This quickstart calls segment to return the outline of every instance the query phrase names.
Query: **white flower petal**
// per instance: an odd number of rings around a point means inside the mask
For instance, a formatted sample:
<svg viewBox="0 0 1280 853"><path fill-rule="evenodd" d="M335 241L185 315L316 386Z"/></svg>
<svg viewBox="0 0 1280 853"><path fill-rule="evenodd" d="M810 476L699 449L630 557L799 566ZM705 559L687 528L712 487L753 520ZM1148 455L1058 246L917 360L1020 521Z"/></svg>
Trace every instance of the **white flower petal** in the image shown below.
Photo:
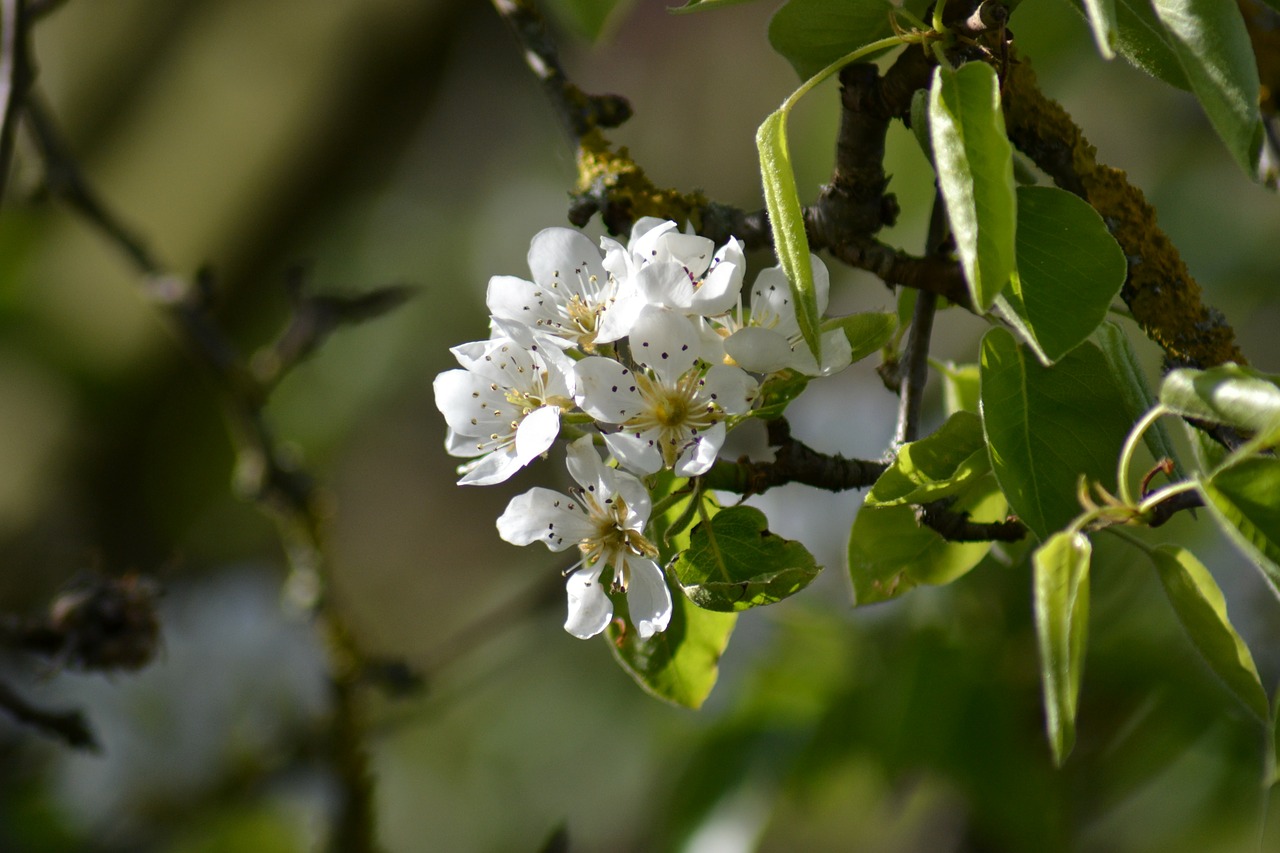
<svg viewBox="0 0 1280 853"><path fill-rule="evenodd" d="M656 442L656 431L650 431L655 433L652 437L646 433L636 434L623 432L605 433L604 439L609 451L624 467L643 475L655 473L663 467L663 459Z"/></svg>
<svg viewBox="0 0 1280 853"><path fill-rule="evenodd" d="M612 491L605 478L606 467L594 447L592 437L588 435L575 440L568 446L566 454L566 463L571 476L582 488L587 489L596 494L602 499L609 496L601 493Z"/></svg>
<svg viewBox="0 0 1280 853"><path fill-rule="evenodd" d="M532 239L528 255L528 263L534 282L545 288L561 289L567 287L567 293L583 293L593 277L601 284L608 279L602 263L602 254L593 242L580 232L570 228L554 227L542 230Z"/></svg>
<svg viewBox="0 0 1280 853"><path fill-rule="evenodd" d="M644 402L638 391L634 376L630 370L615 360L597 356L584 359L576 364L574 370L577 392L575 399L581 409L595 419L607 423L622 423L643 410Z"/></svg>
<svg viewBox="0 0 1280 853"><path fill-rule="evenodd" d="M608 494L620 496L626 503L627 515L624 521L624 528L642 533L651 512L651 496L644 484L634 476L619 470L603 466L602 481Z"/></svg>
<svg viewBox="0 0 1280 853"><path fill-rule="evenodd" d="M564 624L565 630L574 636L583 639L588 639L602 632L612 619L613 609L612 603L599 579L600 570L582 569L571 574L566 583L568 606L567 618Z"/></svg>
<svg viewBox="0 0 1280 853"><path fill-rule="evenodd" d="M634 279L637 288L648 303L687 311L691 306L695 293L694 283L686 269L678 263L666 261L651 263L638 271Z"/></svg>
<svg viewBox="0 0 1280 853"><path fill-rule="evenodd" d="M722 364L712 366L707 372L703 381L703 395L717 403L724 411L733 414L743 414L750 409L758 391L758 385L754 379L742 369Z"/></svg>
<svg viewBox="0 0 1280 853"><path fill-rule="evenodd" d="M672 385L688 370L693 367L701 351L698 335L694 326L686 317L669 309L651 305L642 310L633 327L630 338L632 357L651 370L663 384Z"/></svg>
<svg viewBox="0 0 1280 853"><path fill-rule="evenodd" d="M600 344L613 342L629 335L636 318L647 303L646 299L638 291L631 288L625 288L602 311L598 322L595 342Z"/></svg>
<svg viewBox="0 0 1280 853"><path fill-rule="evenodd" d="M636 557L627 557L630 579L627 594L627 601L630 618L642 639L646 639L668 627L672 615L673 603L661 569L651 559Z"/></svg>
<svg viewBox="0 0 1280 853"><path fill-rule="evenodd" d="M738 366L755 373L772 373L788 367L793 359L793 353L788 338L772 329L749 326L733 332L724 342L724 351Z"/></svg>
<svg viewBox="0 0 1280 853"><path fill-rule="evenodd" d="M713 240L696 235L667 232L664 242L669 258L684 267L693 278L701 278L712 262L715 251Z"/></svg>
<svg viewBox="0 0 1280 853"><path fill-rule="evenodd" d="M494 391L484 379L466 370L454 369L440 373L432 383L436 405L450 428L461 435L476 436L487 436L496 431L504 434L509 432L509 422L520 414L516 406L510 405L502 393Z"/></svg>
<svg viewBox="0 0 1280 853"><path fill-rule="evenodd" d="M562 551L593 535L596 529L588 517L578 509L577 500L547 488L537 487L513 498L496 522L500 537L505 541L522 546L541 540L551 551Z"/></svg>
<svg viewBox="0 0 1280 853"><path fill-rule="evenodd" d="M785 275L779 267L772 267L761 271L757 277L752 289L750 308L750 325L773 329L785 338L790 338L800 333L791 298L790 286Z"/></svg>
<svg viewBox="0 0 1280 853"><path fill-rule="evenodd" d="M694 477L706 473L715 462L725 438L725 426L723 422L718 422L697 436L682 452L672 469L678 477Z"/></svg>
<svg viewBox="0 0 1280 853"><path fill-rule="evenodd" d="M531 328L555 329L561 324L558 294L551 293L541 286L529 281L512 276L492 276L489 282L486 294L486 305L491 314L499 319L521 324Z"/></svg>
<svg viewBox="0 0 1280 853"><path fill-rule="evenodd" d="M646 263L656 260L665 260L665 246L658 245L663 241L663 236L674 231L678 228L673 221L660 219L653 217L643 217L633 224L628 246L638 261Z"/></svg>
<svg viewBox="0 0 1280 853"><path fill-rule="evenodd" d="M503 449L496 449L466 465L460 467L459 471L465 474L458 480L457 485L474 485L479 486L494 485L505 481L524 466L517 458L512 447Z"/></svg>
<svg viewBox="0 0 1280 853"><path fill-rule="evenodd" d="M542 406L527 414L519 423L515 436L515 456L522 467L548 450L559 433L560 425L560 409L556 406Z"/></svg>

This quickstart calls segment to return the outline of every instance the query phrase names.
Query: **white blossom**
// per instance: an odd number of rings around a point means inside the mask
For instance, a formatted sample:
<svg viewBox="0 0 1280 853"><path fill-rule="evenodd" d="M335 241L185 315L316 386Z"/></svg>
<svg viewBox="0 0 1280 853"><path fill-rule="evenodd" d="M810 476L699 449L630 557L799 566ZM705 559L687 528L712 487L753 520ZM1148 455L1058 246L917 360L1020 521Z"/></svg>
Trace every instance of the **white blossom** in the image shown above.
<svg viewBox="0 0 1280 853"><path fill-rule="evenodd" d="M572 361L555 346L526 331L514 337L503 334L500 324L493 339L460 345L451 349L462 368L444 371L433 380L435 402L449 426L445 449L455 457L479 457L459 468L461 485L489 485L505 481L521 468L549 449L559 432L561 412L573 409L573 382Z"/></svg>
<svg viewBox="0 0 1280 853"><path fill-rule="evenodd" d="M579 486L566 495L546 488L535 488L512 499L496 524L503 540L522 546L540 540L555 552L577 546L583 558L567 571L568 611L564 629L583 639L600 634L612 619L613 607L601 577L606 567L612 567L611 590L627 592L630 617L642 639L667 629L673 605L662 571L655 561L659 551L643 534L652 507L649 493L637 478L604 464L587 436L572 443L568 450L568 469Z"/></svg>
<svg viewBox="0 0 1280 853"><path fill-rule="evenodd" d="M494 318L523 324L558 341L564 347L577 346L590 353L599 344L615 341L627 334L631 321L644 303L629 278L618 278L606 269L602 252L584 235L573 229L557 227L541 230L531 242L527 258L533 281L511 276L495 276L490 279L486 297L487 306Z"/></svg>
<svg viewBox="0 0 1280 853"><path fill-rule="evenodd" d="M595 420L618 427L604 434L606 445L621 464L638 473L649 474L667 466L678 476L691 477L705 473L713 464L726 435L725 416L748 412L758 390L755 380L740 368L719 364L706 368L699 360L700 345L699 334L689 319L670 309L647 305L638 316L629 339L630 354L637 366L635 370L607 357L588 357L575 365L578 405Z"/></svg>
<svg viewBox="0 0 1280 853"><path fill-rule="evenodd" d="M826 376L848 367L851 360L851 347L842 329L833 329L821 334L822 365L818 365L801 334L789 283L780 267L771 267L760 272L752 288L749 315L739 308L737 316L722 318L721 332L725 333L724 350L729 360L754 373L770 373L789 368L810 376ZM829 298L829 273L818 256L810 255L814 277L814 289L819 317L825 312Z"/></svg>
<svg viewBox="0 0 1280 853"><path fill-rule="evenodd" d="M745 269L745 260L741 243L732 237L718 251L710 239L680 232L674 222L645 217L635 222L626 250L610 240L606 262L616 276L629 276L647 303L665 306L691 316L712 316L727 312L738 300Z"/></svg>

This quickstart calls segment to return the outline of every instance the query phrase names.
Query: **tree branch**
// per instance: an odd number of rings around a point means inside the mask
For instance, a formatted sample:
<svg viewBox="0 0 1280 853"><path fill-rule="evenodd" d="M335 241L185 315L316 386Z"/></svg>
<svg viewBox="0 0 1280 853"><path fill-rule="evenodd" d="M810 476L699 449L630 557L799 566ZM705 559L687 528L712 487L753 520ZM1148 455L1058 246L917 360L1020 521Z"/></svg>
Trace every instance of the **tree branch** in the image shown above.
<svg viewBox="0 0 1280 853"><path fill-rule="evenodd" d="M32 704L6 684L0 681L0 707L19 722L34 727L43 733L60 739L73 748L98 751L99 745L83 714L79 710L59 711L43 709Z"/></svg>
<svg viewBox="0 0 1280 853"><path fill-rule="evenodd" d="M718 461L701 479L707 488L749 495L762 493L773 487L793 482L835 492L871 486L888 467L887 462L850 459L837 455L827 455L814 450L791 436L789 424L783 417L767 421L769 444L777 448L773 462L752 462L744 459L736 463Z"/></svg>

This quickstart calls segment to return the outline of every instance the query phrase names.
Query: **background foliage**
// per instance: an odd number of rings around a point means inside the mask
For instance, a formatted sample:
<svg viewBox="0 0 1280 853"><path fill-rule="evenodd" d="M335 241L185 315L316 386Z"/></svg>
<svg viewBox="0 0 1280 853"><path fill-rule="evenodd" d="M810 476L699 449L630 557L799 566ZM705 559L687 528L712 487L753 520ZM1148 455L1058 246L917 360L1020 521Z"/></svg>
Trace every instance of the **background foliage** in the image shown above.
<svg viewBox="0 0 1280 853"><path fill-rule="evenodd" d="M247 348L272 333L287 309L286 271L301 261L316 291L354 293L397 281L417 285L419 297L386 319L338 334L272 396L269 421L324 482L333 508L334 594L362 645L424 673L425 686L403 700L373 697L371 745L380 834L387 850L535 850L561 824L575 849L1256 850L1262 813L1263 739L1249 714L1214 677L1178 626L1150 563L1110 541L1095 545L1087 671L1073 758L1055 771L1043 736L1029 575L990 557L960 581L852 613L844 572L825 570L802 596L741 616L715 692L696 714L645 699L599 644L564 636L560 596L544 599L537 584L561 562L505 546L491 520L540 475L529 471L499 489L458 490L428 382L450 364L447 345L484 336L483 286L492 273L522 273L529 234L562 220L575 169L551 113L492 8L459 0L238 3L117 0L110 9L72 1L34 31L41 84L87 172L172 269L212 264L220 280L219 315ZM164 585L160 660L135 675L51 674L8 662L8 678L44 702L85 707L104 750L77 754L0 721L0 848L50 850L304 850L322 835L329 783L311 750L326 707L322 648L313 631L279 607L284 559L271 526L227 489L233 462L212 385L160 324L115 250L39 192L35 157L23 147L0 223L0 610L35 611L78 571L154 573ZM1129 172L1257 366L1277 363L1274 239L1280 220L1273 196L1246 179L1193 98L1120 63L1099 60L1089 27L1065 2L1019 7L1015 30L1047 93L1063 102L1109 163ZM630 97L637 117L616 132L658 184L694 188L750 210L761 205L754 130L796 86L792 67L766 45L770 3L675 17L651 2L603 8L567 1L552 5L570 75L585 89ZM893 434L895 401L865 362L788 410L796 435L825 451L876 457ZM1229 546L1212 537L1196 551L1213 570L1267 685L1280 681L1277 601ZM790 485L757 499L777 533L806 542L827 569L840 567L860 493L833 496ZM885 240L916 249L923 244L933 176L909 133L893 128L886 163L904 213ZM837 109L833 82L792 111L789 140L802 197L829 176ZM832 265L834 311L894 310L893 296L872 278ZM970 359L984 325L949 316L934 342L938 359ZM1169 536L1192 542L1208 524L1179 517ZM942 423L941 389L930 385L929 425ZM1139 355L1153 377L1159 354L1141 341Z"/></svg>

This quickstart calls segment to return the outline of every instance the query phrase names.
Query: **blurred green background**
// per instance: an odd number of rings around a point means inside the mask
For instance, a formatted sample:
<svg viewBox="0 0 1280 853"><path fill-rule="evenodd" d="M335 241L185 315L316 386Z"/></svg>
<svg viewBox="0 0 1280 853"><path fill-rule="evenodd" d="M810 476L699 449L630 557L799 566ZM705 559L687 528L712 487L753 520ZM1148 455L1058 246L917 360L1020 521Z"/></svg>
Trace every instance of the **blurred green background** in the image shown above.
<svg viewBox="0 0 1280 853"><path fill-rule="evenodd" d="M429 386L451 363L448 346L487 336L483 292L490 274L524 275L528 240L539 228L564 223L574 158L515 43L489 4L456 0L111 0L72 0L35 31L39 82L90 178L172 270L188 276L206 262L218 273L221 318L247 352L266 341L286 317L285 271L304 264L314 291L351 294L392 283L414 284L419 296L392 316L340 333L281 386L268 411L273 426L332 493L334 591L366 651L399 659L427 675L425 689L408 699L371 696L379 830L388 851L534 851L561 825L575 850L1210 851L1280 849L1280 829L1262 830L1262 733L1210 674L1177 626L1150 568L1131 551L1100 542L1078 746L1063 771L1053 771L1042 728L1027 576L1011 551L951 586L854 612L843 566L844 540L861 497L788 487L756 499L778 533L805 541L828 569L804 595L742 617L713 696L699 713L650 700L614 664L604 641L580 643L562 631L563 603L535 593L565 560L500 542L492 523L512 495L559 478L558 455L497 488L459 489ZM80 570L153 573L164 584L162 655L148 670L112 677L59 674L5 658L4 677L36 701L84 707L106 748L78 755L0 720L0 850L308 850L321 839L332 789L306 744L325 715L324 655L311 629L280 606L283 557L269 521L230 494L232 454L212 384L138 293L138 280L116 250L39 190L39 161L23 141L0 233L0 610L33 612ZM1261 370L1280 364L1280 304L1274 297L1280 206L1238 172L1191 98L1097 55L1083 23L1065 2L1023 3L1011 22L1021 48L1109 162L1144 187L1190 266ZM764 38L774 1L679 17L652 0L619 5L559 0L549 10L570 76L586 90L628 96L636 116L615 134L656 181L751 209L761 206L753 132L798 83ZM795 434L819 449L876 458L892 434L895 402L865 362L807 392L792 411ZM1280 682L1280 612L1251 567L1189 518L1169 534L1197 538L1268 685ZM904 214L885 239L917 252L923 242L933 177L907 131L894 126L887 165ZM829 82L795 110L791 138L803 196L830 173L838 94ZM833 267L833 312L893 307L893 295L869 276ZM953 310L938 321L936 356L971 362L982 323ZM931 388L932 422L940 421L941 395ZM1137 342L1155 377L1158 353Z"/></svg>

